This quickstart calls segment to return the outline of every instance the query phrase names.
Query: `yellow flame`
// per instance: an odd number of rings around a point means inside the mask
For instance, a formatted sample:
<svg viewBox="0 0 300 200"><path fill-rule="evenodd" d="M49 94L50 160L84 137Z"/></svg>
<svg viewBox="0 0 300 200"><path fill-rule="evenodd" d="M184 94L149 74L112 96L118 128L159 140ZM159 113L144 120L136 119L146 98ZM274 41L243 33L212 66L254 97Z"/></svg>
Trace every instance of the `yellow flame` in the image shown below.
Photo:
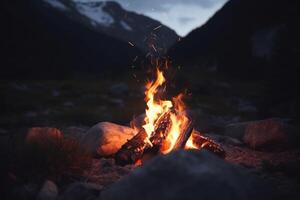
<svg viewBox="0 0 300 200"><path fill-rule="evenodd" d="M188 123L188 119L185 112L185 106L182 100L183 95L181 94L173 98L173 101L166 100L156 99L156 94L158 93L158 89L165 83L165 78L162 72L157 68L157 77L155 82L149 82L146 86L146 93L145 91L147 105L145 121L145 125L143 126L148 136L146 140L151 146L151 142L149 140L155 130L155 123L157 119L172 108L176 111L171 114L170 118L171 122L171 126L169 132L166 134L167 136L164 141L162 146L161 151L164 154L171 152L173 149L183 128L185 128L186 124Z"/></svg>
<svg viewBox="0 0 300 200"><path fill-rule="evenodd" d="M185 146L185 149L198 149L198 145L197 147L195 143L194 145L193 135L191 135L187 142Z"/></svg>
<svg viewBox="0 0 300 200"><path fill-rule="evenodd" d="M172 125L170 130L162 146L161 151L164 154L170 153L173 149L183 129L185 129L188 122L188 118L187 118L185 110L185 106L182 100L183 95L181 94L176 97L173 98L174 106L175 106L176 114L171 113L171 121Z"/></svg>
<svg viewBox="0 0 300 200"><path fill-rule="evenodd" d="M157 69L157 78L155 82L149 82L146 86L146 93L145 91L146 96L147 106L146 112L145 125L143 126L149 138L154 131L154 125L157 118L162 114L166 112L171 108L173 107L173 105L171 101L166 101L158 100L160 101L155 101L155 96L158 92L158 88L164 84L165 80L165 79L162 72Z"/></svg>

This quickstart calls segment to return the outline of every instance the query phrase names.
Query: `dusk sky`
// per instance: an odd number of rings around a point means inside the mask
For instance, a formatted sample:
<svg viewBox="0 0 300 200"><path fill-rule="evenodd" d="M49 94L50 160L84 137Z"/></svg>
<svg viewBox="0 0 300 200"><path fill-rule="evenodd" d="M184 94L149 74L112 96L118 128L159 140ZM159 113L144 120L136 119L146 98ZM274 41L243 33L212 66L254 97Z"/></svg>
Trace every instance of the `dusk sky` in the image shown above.
<svg viewBox="0 0 300 200"><path fill-rule="evenodd" d="M179 35L184 36L194 29L204 24L216 11L222 7L227 0L114 0L122 4L125 9L137 12L143 14L160 21L164 24L170 27L176 31ZM78 1L91 1L89 0L75 0Z"/></svg>

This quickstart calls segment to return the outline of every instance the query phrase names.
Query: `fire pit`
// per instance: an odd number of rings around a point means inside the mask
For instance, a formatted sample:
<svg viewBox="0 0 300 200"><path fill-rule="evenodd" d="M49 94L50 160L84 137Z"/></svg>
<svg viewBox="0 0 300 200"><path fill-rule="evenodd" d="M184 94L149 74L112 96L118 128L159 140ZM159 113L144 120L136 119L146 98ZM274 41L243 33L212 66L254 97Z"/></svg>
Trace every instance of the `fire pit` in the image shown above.
<svg viewBox="0 0 300 200"><path fill-rule="evenodd" d="M194 130L193 123L193 119L187 114L185 105L182 99L184 94L180 94L177 96L172 98L172 100L164 100L158 97L158 94L161 88L164 93L165 91L165 78L163 72L157 68L157 76L155 81L151 81L146 84L146 93L145 91L147 105L146 114L142 128L138 128L134 126L138 133L131 139L126 142L115 155L116 163L121 165L132 164L137 164L142 162L150 156L161 154L166 154L179 149L206 149L222 157L225 157L225 152L221 147L221 146L210 139L201 135L196 131Z"/></svg>

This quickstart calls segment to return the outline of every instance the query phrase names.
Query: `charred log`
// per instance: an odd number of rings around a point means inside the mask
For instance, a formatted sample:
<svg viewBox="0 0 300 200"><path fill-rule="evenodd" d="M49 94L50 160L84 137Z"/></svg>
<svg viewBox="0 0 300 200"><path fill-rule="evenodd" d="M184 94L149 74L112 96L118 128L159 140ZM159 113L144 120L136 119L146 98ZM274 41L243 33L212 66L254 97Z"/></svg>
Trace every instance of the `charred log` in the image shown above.
<svg viewBox="0 0 300 200"><path fill-rule="evenodd" d="M170 111L159 117L155 124L155 129L150 138L150 140L145 130L143 129L136 135L131 139L126 142L116 154L115 157L116 163L120 165L124 165L136 163L137 161L142 159L144 155L148 154L151 155L156 155L164 151L164 143L172 125L171 115L175 111ZM206 137L196 134L192 134L193 131L193 125L192 120L189 119L189 121L186 126L182 130L175 144L171 149L174 150L184 148L186 143L191 135L192 135L194 144L200 149L202 148L210 151L221 157L225 157L225 152L220 145L216 143L212 140Z"/></svg>
<svg viewBox="0 0 300 200"><path fill-rule="evenodd" d="M158 118L154 125L155 129L150 138L148 142L147 139L147 134L143 128L135 137L134 137L122 146L120 150L115 154L116 163L122 165L131 164L142 158L144 153L154 154L158 154L161 147L162 143L167 136L167 134L169 131L172 124L170 117L173 111L169 111L164 114Z"/></svg>
<svg viewBox="0 0 300 200"><path fill-rule="evenodd" d="M186 143L191 135L193 131L193 123L190 119L184 130L179 136L173 148L173 150L182 149L185 147Z"/></svg>
<svg viewBox="0 0 300 200"><path fill-rule="evenodd" d="M193 140L193 144L199 149L205 149L219 156L220 157L225 158L226 154L224 149L217 143L207 137L201 136L203 135L196 134L192 134Z"/></svg>
<svg viewBox="0 0 300 200"><path fill-rule="evenodd" d="M161 146L162 141L166 138L168 131L169 130L171 126L171 122L170 117L171 111L170 111L168 112L167 112L163 115L159 117L157 121L155 123L155 130L149 140L150 141L146 141L148 140L146 131L143 129L135 136L121 147L121 149L116 153L115 158L117 164L122 165L130 164L134 163L142 158L144 153L150 153L155 154L159 153L159 150Z"/></svg>
<svg viewBox="0 0 300 200"><path fill-rule="evenodd" d="M147 141L147 134L143 128L140 132L131 139L126 142L116 154L115 157L116 163L119 165L125 165L134 163L138 160L141 159L144 153L144 151L149 144Z"/></svg>
<svg viewBox="0 0 300 200"><path fill-rule="evenodd" d="M145 153L159 153L162 143L166 138L167 137L167 133L169 132L172 125L172 120L171 122L170 116L172 112L170 111L168 112L167 112L163 115L159 117L157 121L155 123L155 130L151 137L150 138L150 142L151 142L153 146L151 148L147 149L147 152Z"/></svg>

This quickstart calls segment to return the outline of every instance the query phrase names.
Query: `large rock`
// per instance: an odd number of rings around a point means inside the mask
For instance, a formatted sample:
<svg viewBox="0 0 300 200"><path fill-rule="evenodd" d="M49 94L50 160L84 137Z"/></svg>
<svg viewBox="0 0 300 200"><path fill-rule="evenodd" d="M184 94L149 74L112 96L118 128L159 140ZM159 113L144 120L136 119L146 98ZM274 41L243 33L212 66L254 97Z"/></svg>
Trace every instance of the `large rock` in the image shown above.
<svg viewBox="0 0 300 200"><path fill-rule="evenodd" d="M227 125L225 135L233 137L240 139L250 147L254 149L282 149L286 147L291 147L296 145L299 141L300 132L298 128L291 123L290 120L275 118L263 120L257 121L253 121Z"/></svg>
<svg viewBox="0 0 300 200"><path fill-rule="evenodd" d="M278 148L284 146L288 146L289 134L290 129L289 128L287 124L282 120L278 119L266 119L268 120L264 120L253 122L248 124L245 130L245 134L243 138L244 142L249 146L254 149L273 148Z"/></svg>
<svg viewBox="0 0 300 200"><path fill-rule="evenodd" d="M35 127L29 129L26 136L26 142L29 144L36 144L41 146L52 143L50 142L55 142L63 138L63 133L59 130L55 128L47 127Z"/></svg>
<svg viewBox="0 0 300 200"><path fill-rule="evenodd" d="M234 123L228 124L225 128L225 135L230 137L235 138L242 141L244 136L247 125L251 122L242 122L240 123Z"/></svg>
<svg viewBox="0 0 300 200"><path fill-rule="evenodd" d="M60 196L58 200L91 200L96 199L102 189L102 187L94 184L88 183L75 182L69 186L63 194L64 195Z"/></svg>
<svg viewBox="0 0 300 200"><path fill-rule="evenodd" d="M55 183L51 181L47 180L42 187L39 193L38 194L36 199L39 200L55 200L57 198L58 194L58 189Z"/></svg>
<svg viewBox="0 0 300 200"><path fill-rule="evenodd" d="M27 200L36 199L36 197L39 191L39 185L35 183L27 183L21 186L17 186L11 189L10 187L9 192L8 190L9 195L7 199L20 200ZM1 200L2 198L6 199L4 194L4 197L3 198L2 193L1 196Z"/></svg>
<svg viewBox="0 0 300 200"><path fill-rule="evenodd" d="M89 128L85 127L81 127L71 126L72 127L68 127L64 129L63 128L64 136L77 140L77 141L81 141L84 136L86 132Z"/></svg>
<svg viewBox="0 0 300 200"><path fill-rule="evenodd" d="M91 129L87 131L81 142L87 149L89 151L94 154L101 156L109 156L115 153L120 149L123 144L127 142L127 140L131 139L136 133L135 132L132 128L115 124L107 122L101 122L92 127Z"/></svg>
<svg viewBox="0 0 300 200"><path fill-rule="evenodd" d="M137 169L131 174L110 187L110 188L102 192L100 198L102 200L116 200L123 199L138 200L142 199L149 200L165 200L169 199L176 200L214 199L231 200L245 200L260 199L265 200L269 199L268 190L258 180L243 169L229 164L213 155L205 151L177 151L165 156L160 156L150 161L143 166Z"/></svg>

